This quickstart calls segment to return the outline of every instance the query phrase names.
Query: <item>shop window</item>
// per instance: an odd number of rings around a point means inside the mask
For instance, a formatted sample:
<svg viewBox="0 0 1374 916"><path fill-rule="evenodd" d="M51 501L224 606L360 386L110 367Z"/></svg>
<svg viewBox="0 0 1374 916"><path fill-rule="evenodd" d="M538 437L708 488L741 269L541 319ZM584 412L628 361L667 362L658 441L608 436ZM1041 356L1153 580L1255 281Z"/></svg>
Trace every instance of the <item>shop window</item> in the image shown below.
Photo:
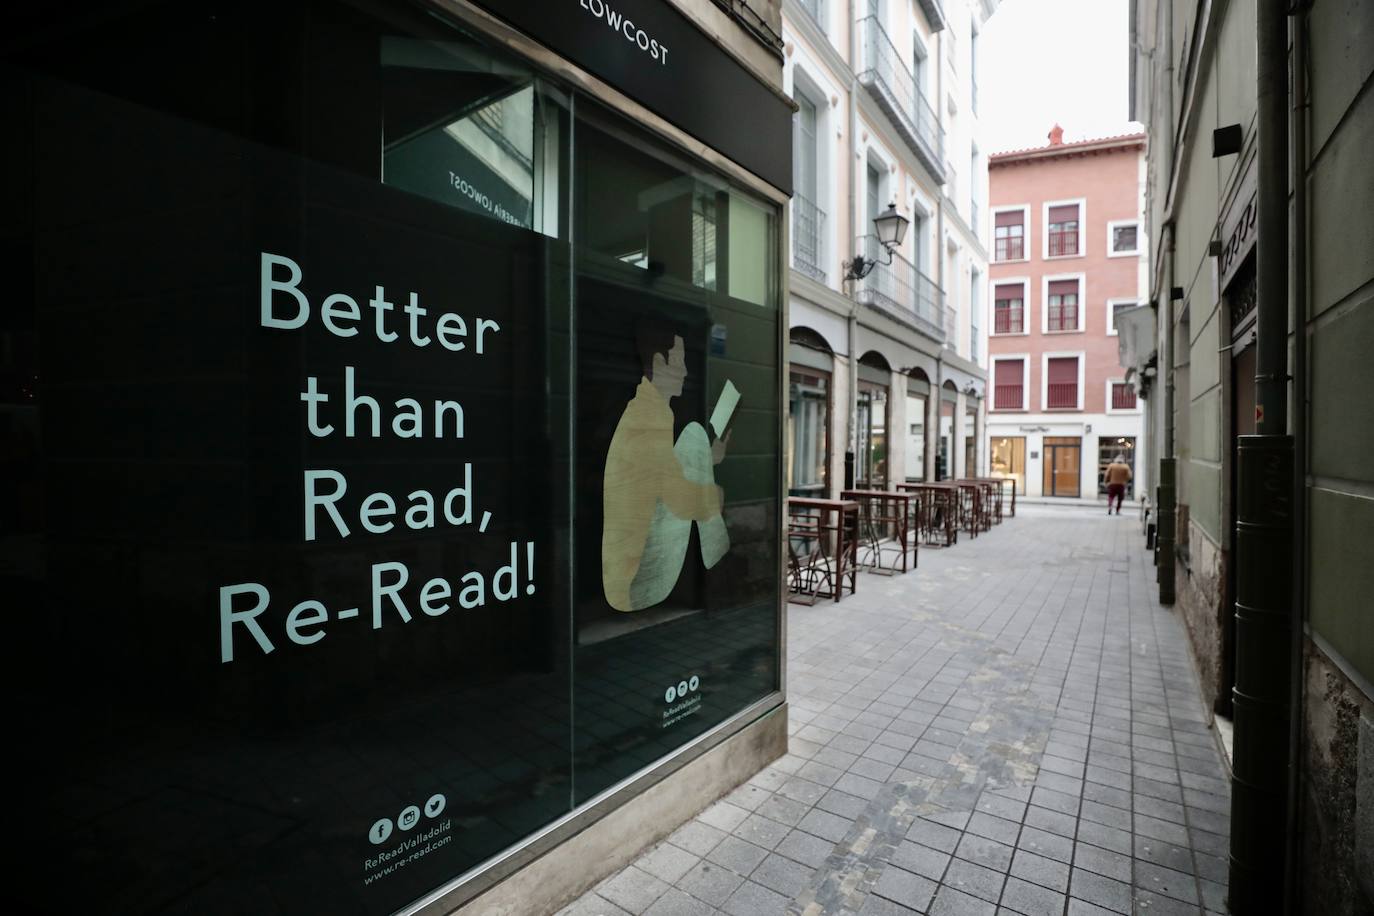
<svg viewBox="0 0 1374 916"><path fill-rule="evenodd" d="M829 397L830 375L818 370L808 368L790 371L788 432L787 483L789 495L823 497L827 491L829 451Z"/></svg>
<svg viewBox="0 0 1374 916"><path fill-rule="evenodd" d="M11 275L0 360L0 500L11 642L27 647L11 673L39 703L16 703L11 763L23 776L25 836L43 852L6 886L9 910L34 913L94 898L109 912L275 912L383 914L401 911L778 691L779 663L780 210L664 140L500 49L406 4L185 2L54 13L49 28L8 42L2 77L13 137L4 176ZM77 180L94 161L102 164L99 194ZM690 518L664 518L665 501Z"/></svg>
<svg viewBox="0 0 1374 916"><path fill-rule="evenodd" d="M906 398L906 418L908 426L908 432L906 444L905 475L907 481L924 481L926 406L928 401L925 397L908 394Z"/></svg>
<svg viewBox="0 0 1374 916"><path fill-rule="evenodd" d="M1015 489L1017 493L1024 495L1026 482L1025 473L1025 437L990 437L989 463L991 475L995 477L1010 478L1015 481Z"/></svg>
<svg viewBox="0 0 1374 916"><path fill-rule="evenodd" d="M861 380L859 384L857 417L860 449L856 471L856 488L886 490L889 475L888 460L888 390L886 386Z"/></svg>
<svg viewBox="0 0 1374 916"><path fill-rule="evenodd" d="M1125 499L1135 499L1135 453L1136 441L1135 437L1111 437L1098 437L1097 476L1098 483L1097 492L1099 496L1105 496L1107 491L1105 472L1108 465L1119 455L1132 471L1132 480L1126 484Z"/></svg>

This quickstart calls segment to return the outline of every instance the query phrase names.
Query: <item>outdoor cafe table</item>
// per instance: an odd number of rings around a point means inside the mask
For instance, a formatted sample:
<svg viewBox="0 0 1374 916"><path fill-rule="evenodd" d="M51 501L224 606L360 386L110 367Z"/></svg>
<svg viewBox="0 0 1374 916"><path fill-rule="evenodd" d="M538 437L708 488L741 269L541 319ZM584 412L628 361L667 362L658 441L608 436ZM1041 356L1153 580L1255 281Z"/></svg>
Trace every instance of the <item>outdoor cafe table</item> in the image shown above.
<svg viewBox="0 0 1374 916"><path fill-rule="evenodd" d="M958 489L960 509L960 523L964 531L968 532L971 537L977 537L978 533L990 527L984 515L983 487L974 481L962 479L950 482Z"/></svg>
<svg viewBox="0 0 1374 916"><path fill-rule="evenodd" d="M824 569L829 586L824 590L817 588L810 593L839 602L847 584L850 595L856 592L857 577L856 560L860 505L857 501L799 497L788 497L788 537L789 565L803 561L793 555L793 539L814 540L817 544L816 551L804 559L810 563L827 563L826 548L834 540L834 569ZM800 591L800 582L794 584L793 591ZM809 568L810 572L818 572L818 568Z"/></svg>
<svg viewBox="0 0 1374 916"><path fill-rule="evenodd" d="M860 506L860 538L871 562L861 563L880 571L897 572L897 558L894 557L890 570L884 570L882 559L884 537L890 531L895 541L891 547L899 556L901 565L900 572L908 572L908 551L911 555L910 569L916 567L917 558L915 542L908 546L911 506L915 494L880 490L845 490L841 492L841 499L856 501Z"/></svg>
<svg viewBox="0 0 1374 916"><path fill-rule="evenodd" d="M958 541L959 492L957 487L948 482L897 483L898 491L916 493L920 499L919 517L921 521L921 530L928 545L951 546Z"/></svg>
<svg viewBox="0 0 1374 916"><path fill-rule="evenodd" d="M970 477L965 480L978 484L982 488L983 496L983 508L987 524L985 530L993 524L1000 524L1002 519L1003 501L1002 502L1003 491L1000 480L995 478L986 478Z"/></svg>
<svg viewBox="0 0 1374 916"><path fill-rule="evenodd" d="M988 477L984 478L970 478L977 481L995 486L996 514L996 520L999 524L1004 514L1015 517L1016 479L1008 477ZM1010 500L1006 500L1006 490L1008 483L1010 487Z"/></svg>

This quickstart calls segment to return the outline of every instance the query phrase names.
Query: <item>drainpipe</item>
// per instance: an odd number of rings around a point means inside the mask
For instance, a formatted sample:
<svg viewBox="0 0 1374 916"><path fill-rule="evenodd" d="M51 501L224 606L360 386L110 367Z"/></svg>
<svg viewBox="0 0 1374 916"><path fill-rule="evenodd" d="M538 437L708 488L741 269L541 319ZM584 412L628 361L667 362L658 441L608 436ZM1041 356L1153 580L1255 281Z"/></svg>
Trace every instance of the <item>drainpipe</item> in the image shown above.
<svg viewBox="0 0 1374 916"><path fill-rule="evenodd" d="M855 17L855 0L849 0L847 7L850 35L850 54L851 72L849 106L850 122L849 191L851 263L860 254L856 222L854 218L857 207L857 169L855 157L859 151L859 134L857 104L859 86L855 74L858 69L858 29ZM853 284L858 281L851 281L850 290L851 301L847 323L849 359L847 431L846 440L847 445L844 460L844 489L852 489L855 484L855 463L858 446L857 405L858 393L857 379L858 357L856 339L858 305Z"/></svg>
<svg viewBox="0 0 1374 916"><path fill-rule="evenodd" d="M1162 286L1159 292L1157 317L1164 329L1159 370L1163 384L1163 454L1160 459L1157 486L1157 520L1156 539L1157 579L1159 587L1159 603L1171 606L1175 601L1176 489L1175 424L1175 346L1176 332L1174 318L1174 226L1170 220L1161 227Z"/></svg>
<svg viewBox="0 0 1374 916"><path fill-rule="evenodd" d="M1256 435L1240 437L1237 452L1236 534L1236 672L1234 692L1234 755L1228 903L1235 916L1273 912L1274 902L1284 899L1288 820L1291 668L1294 634L1293 595L1293 439L1287 434L1288 256L1288 42L1286 0L1257 0L1257 139L1258 143L1257 254Z"/></svg>
<svg viewBox="0 0 1374 916"><path fill-rule="evenodd" d="M1293 253L1292 264L1293 327L1295 332L1292 415L1294 443L1293 514L1297 547L1293 552L1293 605L1296 616L1290 639L1290 711L1287 822L1295 828L1302 822L1302 768L1301 743L1305 706L1304 634L1308 611L1307 474L1308 423L1307 404L1308 365L1307 282L1307 202L1306 179L1307 157L1307 2L1297 2L1291 13L1292 72L1290 182L1293 196L1291 249ZM1301 895L1300 849L1296 829L1289 829L1285 859L1285 912L1298 912Z"/></svg>

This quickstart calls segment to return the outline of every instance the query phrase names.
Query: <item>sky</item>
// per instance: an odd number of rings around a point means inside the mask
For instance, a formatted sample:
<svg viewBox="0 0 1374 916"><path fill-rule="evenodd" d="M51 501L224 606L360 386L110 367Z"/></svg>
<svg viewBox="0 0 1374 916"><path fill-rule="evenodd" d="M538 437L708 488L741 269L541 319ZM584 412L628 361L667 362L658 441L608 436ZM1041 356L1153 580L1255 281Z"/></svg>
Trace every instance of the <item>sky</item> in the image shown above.
<svg viewBox="0 0 1374 916"><path fill-rule="evenodd" d="M1141 127L1128 121L1128 0L1003 0L979 36L979 121L986 153L1046 145L1049 129L1057 122L1063 127L1065 142L1137 131Z"/></svg>

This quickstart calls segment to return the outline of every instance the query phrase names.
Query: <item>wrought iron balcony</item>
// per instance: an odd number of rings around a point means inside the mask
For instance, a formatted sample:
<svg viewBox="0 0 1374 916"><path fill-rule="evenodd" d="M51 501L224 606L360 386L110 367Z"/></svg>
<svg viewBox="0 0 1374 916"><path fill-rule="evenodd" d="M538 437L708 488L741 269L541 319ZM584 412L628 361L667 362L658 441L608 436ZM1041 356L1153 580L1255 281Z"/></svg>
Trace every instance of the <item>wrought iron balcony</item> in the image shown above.
<svg viewBox="0 0 1374 916"><path fill-rule="evenodd" d="M945 333L945 347L957 351L957 314L955 309L946 305L943 308L943 318Z"/></svg>
<svg viewBox="0 0 1374 916"><path fill-rule="evenodd" d="M883 264L886 254L876 236L866 235L858 238L858 250L867 258L877 262L871 273L856 283L854 296L857 301L891 310L912 322L926 335L937 342L946 341L947 325L943 313L953 311L945 306L944 291L932 280L901 255L894 253L891 264Z"/></svg>
<svg viewBox="0 0 1374 916"><path fill-rule="evenodd" d="M811 201L799 194L795 194L792 199L793 267L823 284L826 280L826 273L822 263L822 243L824 224L826 214Z"/></svg>
<svg viewBox="0 0 1374 916"><path fill-rule="evenodd" d="M944 131L931 104L918 92L913 75L902 61L895 47L876 16L867 16L855 23L861 34L862 57L857 78L891 120L901 136L938 182L943 182L945 177Z"/></svg>

